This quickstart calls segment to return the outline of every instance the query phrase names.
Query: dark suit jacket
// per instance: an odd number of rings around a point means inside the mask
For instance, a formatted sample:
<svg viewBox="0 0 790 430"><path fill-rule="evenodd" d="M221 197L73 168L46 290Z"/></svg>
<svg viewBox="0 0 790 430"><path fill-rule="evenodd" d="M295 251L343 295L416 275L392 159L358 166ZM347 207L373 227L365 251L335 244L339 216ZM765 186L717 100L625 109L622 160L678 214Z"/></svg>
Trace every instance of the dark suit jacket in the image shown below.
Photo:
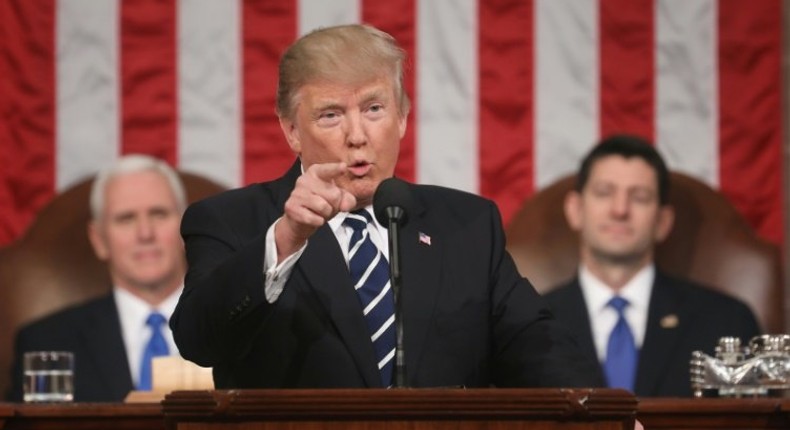
<svg viewBox="0 0 790 430"><path fill-rule="evenodd" d="M112 294L107 294L91 301L63 310L23 327L17 334L15 344L15 353L11 376L12 387L7 399L14 401L21 401L23 396L22 379L22 356L25 351L58 350L73 352L75 357L74 386L75 401L86 402L121 402L133 388L131 377L116 306Z"/></svg>
<svg viewBox="0 0 790 430"><path fill-rule="evenodd" d="M712 355L720 337L729 336L739 337L743 345L761 332L752 311L743 303L733 298L687 281L671 277L657 271L650 300L646 333L640 353L634 393L641 397L690 397L692 393L690 385L689 364L692 352L699 350ZM588 311L586 307L579 282L577 277L569 283L544 295L558 319L569 327L575 334L588 358L597 360ZM677 320L677 325L662 323L673 319ZM603 379L603 369L599 366L599 374Z"/></svg>
<svg viewBox="0 0 790 430"><path fill-rule="evenodd" d="M170 323L181 354L200 365L213 367L216 388L295 387L381 387L381 383L366 325L338 242L327 224L313 234L278 300L271 305L264 299L264 236L269 226L280 216L301 169L297 162L285 176L273 182L232 190L192 205L186 212L181 227L186 246L189 268L183 293ZM569 333L559 330L545 303L528 282L520 276L504 246L504 237L499 213L492 202L473 195L439 187L410 185L417 206L400 234L402 267L402 308L408 385L415 387L440 386L590 386L599 384L590 371L596 364L590 361L586 367ZM421 232L431 237L430 245L417 240Z"/></svg>

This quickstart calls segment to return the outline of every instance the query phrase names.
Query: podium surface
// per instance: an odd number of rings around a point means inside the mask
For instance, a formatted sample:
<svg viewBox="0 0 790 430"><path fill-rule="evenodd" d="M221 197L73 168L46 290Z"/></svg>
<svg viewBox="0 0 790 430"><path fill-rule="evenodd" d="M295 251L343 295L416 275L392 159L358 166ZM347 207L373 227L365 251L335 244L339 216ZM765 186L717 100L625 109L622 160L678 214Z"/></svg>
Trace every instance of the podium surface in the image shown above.
<svg viewBox="0 0 790 430"><path fill-rule="evenodd" d="M283 429L287 428L328 429L503 429L594 429L599 430L632 429L636 412L637 401L633 395L623 390L601 389L333 389L329 390L257 390L179 391L169 394L162 403L164 416L171 430L246 429Z"/></svg>
<svg viewBox="0 0 790 430"><path fill-rule="evenodd" d="M707 399L676 398L672 399L646 398L636 399L628 393L617 390L493 390L386 390L214 391L173 392L161 403L103 404L92 403L42 404L0 403L0 430L81 430L250 429L306 428L310 429L369 428L508 429L512 428L551 429L595 429L626 428L630 430L634 412L646 430L705 430L790 429L790 399L779 398Z"/></svg>

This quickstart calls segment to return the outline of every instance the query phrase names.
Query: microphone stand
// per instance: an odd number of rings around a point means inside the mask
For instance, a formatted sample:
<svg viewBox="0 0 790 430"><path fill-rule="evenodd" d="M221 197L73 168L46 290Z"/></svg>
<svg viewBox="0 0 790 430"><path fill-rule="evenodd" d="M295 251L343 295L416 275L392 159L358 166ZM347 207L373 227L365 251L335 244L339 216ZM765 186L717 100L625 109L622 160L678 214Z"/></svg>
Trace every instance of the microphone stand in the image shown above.
<svg viewBox="0 0 790 430"><path fill-rule="evenodd" d="M388 223L390 267L390 280L394 298L396 342L394 373L394 388L403 388L407 387L407 374L405 364L405 355L403 343L403 325L401 308L400 304L401 300L401 283L399 233L399 223L403 214L403 210L400 207L395 206L386 208Z"/></svg>

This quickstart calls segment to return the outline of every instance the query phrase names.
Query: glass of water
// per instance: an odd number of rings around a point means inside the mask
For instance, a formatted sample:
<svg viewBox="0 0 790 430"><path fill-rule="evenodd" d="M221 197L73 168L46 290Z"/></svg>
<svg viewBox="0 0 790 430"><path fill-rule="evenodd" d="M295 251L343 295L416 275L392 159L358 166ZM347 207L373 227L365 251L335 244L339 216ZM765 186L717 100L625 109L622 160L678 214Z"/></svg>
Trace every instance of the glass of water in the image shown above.
<svg viewBox="0 0 790 430"><path fill-rule="evenodd" d="M74 356L72 352L58 351L34 351L25 353L23 366L24 376L24 402L73 402L74 384Z"/></svg>

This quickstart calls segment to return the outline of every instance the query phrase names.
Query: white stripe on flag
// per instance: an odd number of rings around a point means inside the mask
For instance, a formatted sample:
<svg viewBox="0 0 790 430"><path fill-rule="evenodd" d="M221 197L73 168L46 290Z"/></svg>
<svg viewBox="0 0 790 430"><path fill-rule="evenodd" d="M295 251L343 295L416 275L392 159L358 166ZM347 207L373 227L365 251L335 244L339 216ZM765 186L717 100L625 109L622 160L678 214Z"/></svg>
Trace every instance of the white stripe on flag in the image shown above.
<svg viewBox="0 0 790 430"><path fill-rule="evenodd" d="M559 0L536 0L535 5L535 95L535 188L541 188L551 183L559 177L575 171L582 156L599 137L600 124L599 119L600 106L599 97L599 62L598 1Z"/></svg>
<svg viewBox="0 0 790 430"><path fill-rule="evenodd" d="M472 192L479 192L478 107L478 78L477 67L478 31L476 1L458 2L450 0L418 1L417 24L417 113L416 180L421 183L444 185Z"/></svg>
<svg viewBox="0 0 790 430"><path fill-rule="evenodd" d="M298 5L298 31L301 36L317 28L322 27L345 24L359 23L361 19L361 7L358 0L299 0Z"/></svg>
<svg viewBox="0 0 790 430"><path fill-rule="evenodd" d="M200 173L219 183L232 187L241 185L243 171L242 166L243 148L241 104L241 26L239 3L233 1L219 2L212 0L180 0L178 10L178 64L179 136L179 169Z"/></svg>
<svg viewBox="0 0 790 430"><path fill-rule="evenodd" d="M657 64L656 91L656 144L666 159L671 169L683 171L697 177L713 186L718 185L718 122L717 9L715 0L702 0L683 2L672 0L657 0L656 45Z"/></svg>
<svg viewBox="0 0 790 430"><path fill-rule="evenodd" d="M57 2L56 47L56 86L57 90L55 176L56 190L63 190L84 177L92 174L115 159L120 151L119 98L119 50L118 1L72 0L61 0Z"/></svg>

